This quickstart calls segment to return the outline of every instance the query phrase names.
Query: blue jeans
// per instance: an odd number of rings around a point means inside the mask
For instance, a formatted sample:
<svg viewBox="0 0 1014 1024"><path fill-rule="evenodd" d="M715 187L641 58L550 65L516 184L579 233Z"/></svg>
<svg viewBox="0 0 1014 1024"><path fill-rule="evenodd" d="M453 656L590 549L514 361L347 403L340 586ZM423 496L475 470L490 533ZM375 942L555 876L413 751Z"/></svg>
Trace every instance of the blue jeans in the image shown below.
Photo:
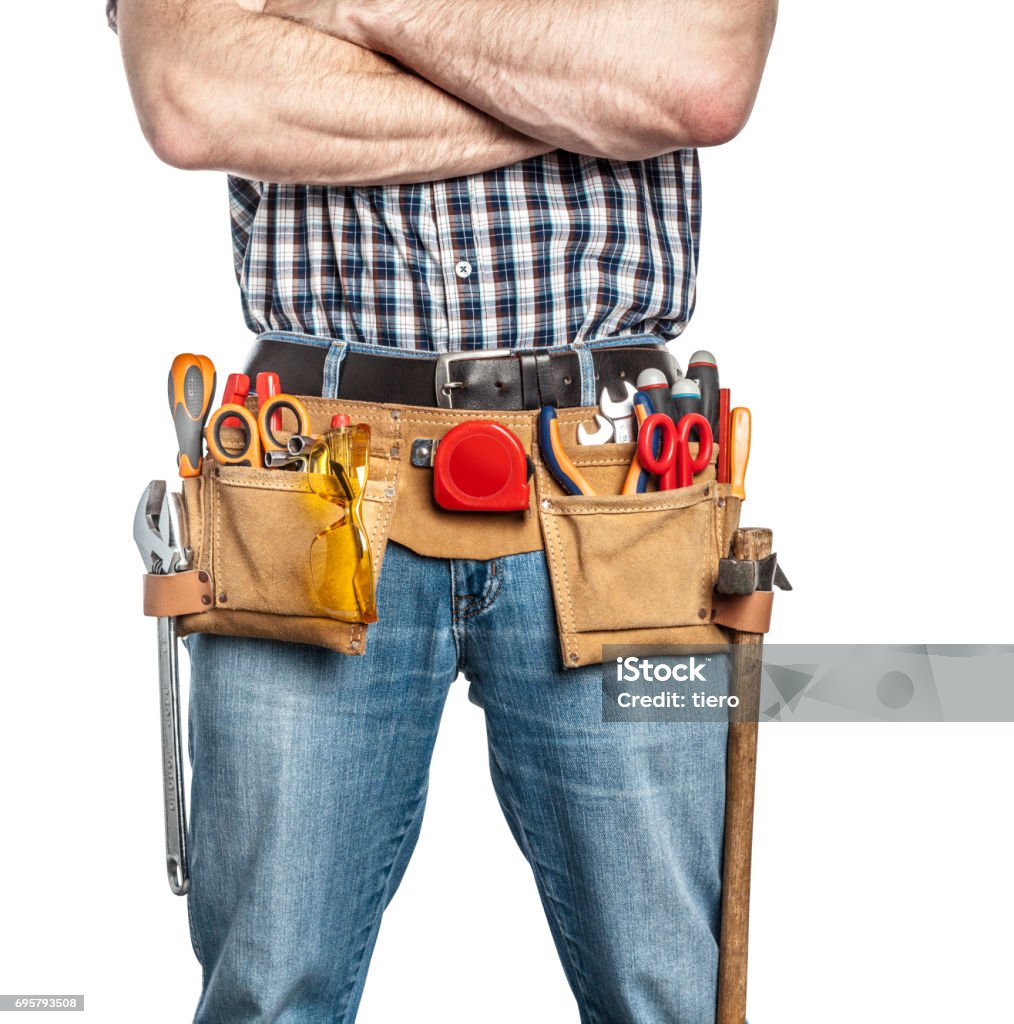
<svg viewBox="0 0 1014 1024"><path fill-rule="evenodd" d="M417 839L426 799L429 763L447 691L461 671L486 717L490 770L502 810L535 878L558 951L585 1024L712 1024L715 1012L726 733L723 725L602 722L600 667L562 670L543 552L480 561L428 559L393 543L388 546L379 588L379 622L371 627L366 655L351 657L296 644L200 635L188 639L192 665L190 737L193 770L190 905L193 944L204 971L196 1022L263 1022L352 1024L384 910L398 886Z"/></svg>

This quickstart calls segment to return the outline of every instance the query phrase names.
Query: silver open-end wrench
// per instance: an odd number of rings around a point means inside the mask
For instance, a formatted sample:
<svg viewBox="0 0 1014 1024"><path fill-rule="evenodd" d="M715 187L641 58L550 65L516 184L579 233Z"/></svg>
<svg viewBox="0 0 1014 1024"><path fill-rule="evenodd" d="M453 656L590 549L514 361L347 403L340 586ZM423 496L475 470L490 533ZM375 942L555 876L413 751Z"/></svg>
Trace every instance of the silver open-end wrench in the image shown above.
<svg viewBox="0 0 1014 1024"><path fill-rule="evenodd" d="M634 423L633 400L637 392L635 387L627 380L623 381L625 393L625 399L616 403L611 397L607 388L603 387L600 397L599 406L602 414L612 422L613 426L614 440L618 443L634 441L636 434Z"/></svg>
<svg viewBox="0 0 1014 1024"><path fill-rule="evenodd" d="M167 873L171 891L179 896L189 891L189 870L187 854L187 823L183 769L177 638L175 618L159 617L157 624L163 784ZM181 494L168 492L165 480L157 480L150 483L141 497L134 517L134 538L149 573L163 574L186 570L190 559Z"/></svg>
<svg viewBox="0 0 1014 1024"><path fill-rule="evenodd" d="M593 432L583 423L578 424L577 431L577 440L580 445L608 444L613 437L614 431L613 425L603 414L595 414L597 429Z"/></svg>

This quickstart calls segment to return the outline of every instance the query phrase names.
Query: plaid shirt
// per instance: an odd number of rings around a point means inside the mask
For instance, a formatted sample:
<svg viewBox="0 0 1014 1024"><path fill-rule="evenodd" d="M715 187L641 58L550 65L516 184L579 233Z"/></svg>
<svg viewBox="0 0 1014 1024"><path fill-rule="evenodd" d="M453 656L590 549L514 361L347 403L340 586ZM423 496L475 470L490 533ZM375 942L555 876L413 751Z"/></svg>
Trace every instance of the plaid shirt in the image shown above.
<svg viewBox="0 0 1014 1024"><path fill-rule="evenodd" d="M419 184L364 187L283 186L229 177L233 245L246 322L254 332L285 331L337 338L365 345L413 350L456 351L499 347L528 348L653 334L666 341L682 332L693 311L700 218L699 165L696 150L680 150L641 162L612 161L558 151L476 175ZM107 0L107 18L115 32L117 0Z"/></svg>
<svg viewBox="0 0 1014 1024"><path fill-rule="evenodd" d="M654 334L664 341L681 333L693 310L700 216L699 166L695 150L681 150L641 162L612 161L558 151L479 174L418 184L363 187L286 186L229 178L235 265L248 326L257 333L270 330L334 337L358 344L410 350L457 351L499 347L526 348Z"/></svg>

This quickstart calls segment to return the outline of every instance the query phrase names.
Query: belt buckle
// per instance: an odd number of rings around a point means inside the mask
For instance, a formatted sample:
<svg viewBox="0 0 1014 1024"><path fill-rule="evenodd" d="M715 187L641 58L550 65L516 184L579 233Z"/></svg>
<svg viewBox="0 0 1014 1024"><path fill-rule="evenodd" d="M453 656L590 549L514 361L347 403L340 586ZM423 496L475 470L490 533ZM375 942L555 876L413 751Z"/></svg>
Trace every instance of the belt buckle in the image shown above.
<svg viewBox="0 0 1014 1024"><path fill-rule="evenodd" d="M440 408L453 409L453 392L466 386L464 382L452 381L450 377L449 364L457 361L496 358L513 358L516 354L513 350L506 348L441 353L437 356L434 370L436 405Z"/></svg>

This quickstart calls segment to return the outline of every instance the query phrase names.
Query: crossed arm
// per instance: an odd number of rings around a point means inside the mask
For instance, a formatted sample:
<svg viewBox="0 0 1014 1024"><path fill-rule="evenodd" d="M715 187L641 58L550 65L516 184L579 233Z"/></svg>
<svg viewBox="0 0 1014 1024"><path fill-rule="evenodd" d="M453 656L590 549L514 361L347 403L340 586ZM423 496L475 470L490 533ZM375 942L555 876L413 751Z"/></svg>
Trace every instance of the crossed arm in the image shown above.
<svg viewBox="0 0 1014 1024"><path fill-rule="evenodd" d="M429 180L486 170L558 148L616 159L640 159L684 146L717 144L735 135L750 113L773 29L776 0L120 0L119 27L126 70L143 130L159 156L176 166L225 170L260 180L343 185Z"/></svg>

